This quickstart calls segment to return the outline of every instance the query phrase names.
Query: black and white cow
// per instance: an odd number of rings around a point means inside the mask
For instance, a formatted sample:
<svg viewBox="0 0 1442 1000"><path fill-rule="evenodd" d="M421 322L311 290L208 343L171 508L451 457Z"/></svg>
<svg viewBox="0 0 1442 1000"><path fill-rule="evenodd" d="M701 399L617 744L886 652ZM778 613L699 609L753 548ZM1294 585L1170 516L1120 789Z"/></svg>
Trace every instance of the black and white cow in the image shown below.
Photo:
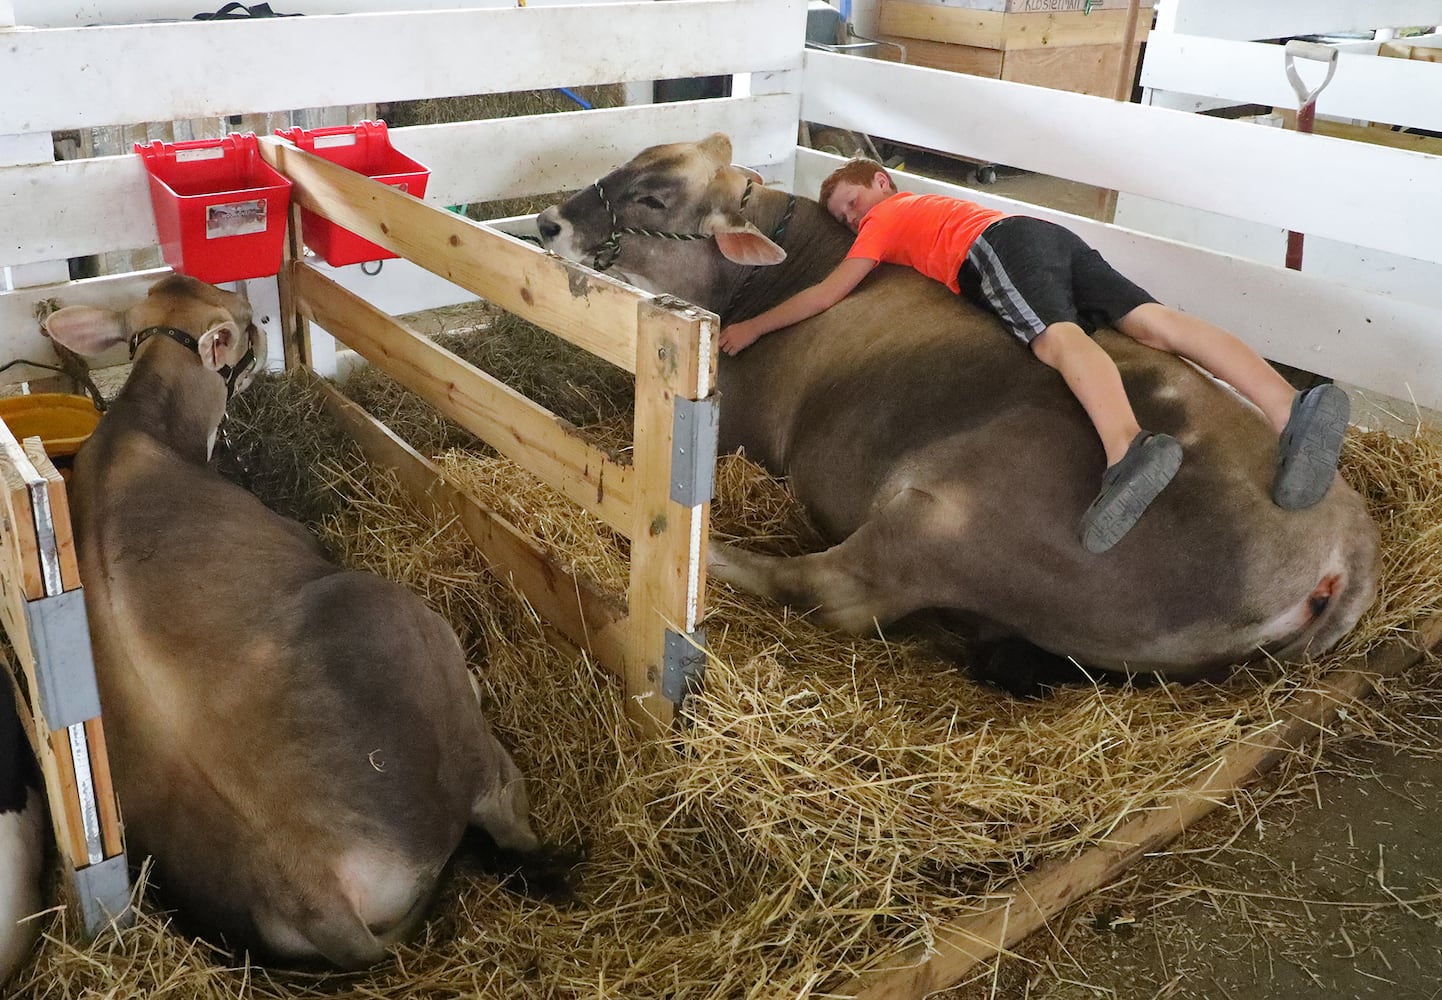
<svg viewBox="0 0 1442 1000"><path fill-rule="evenodd" d="M40 929L39 921L28 919L42 908L41 894L46 832L44 795L33 756L18 715L11 683L0 670L0 986L7 982L29 955Z"/></svg>

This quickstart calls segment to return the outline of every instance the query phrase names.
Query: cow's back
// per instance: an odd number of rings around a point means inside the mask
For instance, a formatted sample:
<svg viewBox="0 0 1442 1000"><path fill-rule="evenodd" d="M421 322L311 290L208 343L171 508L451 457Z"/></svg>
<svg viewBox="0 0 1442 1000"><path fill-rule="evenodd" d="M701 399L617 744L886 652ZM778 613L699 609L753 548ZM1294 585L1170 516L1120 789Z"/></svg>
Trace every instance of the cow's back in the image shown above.
<svg viewBox="0 0 1442 1000"><path fill-rule="evenodd" d="M145 434L107 433L104 425L77 457L76 536L117 788L134 854L154 856L156 880L169 901L233 944L282 945L272 928L286 925L286 914L267 903L293 893L302 904L328 882L343 895L347 878L388 887L376 923L399 917L428 891L462 834L484 775L485 727L454 632L409 590L370 574L344 571L330 563L309 533L204 467L179 461Z"/></svg>
<svg viewBox="0 0 1442 1000"><path fill-rule="evenodd" d="M881 265L852 294L822 314L759 340L740 355L723 358L718 375L721 394L721 449L743 448L775 474L787 476L810 513L834 540L847 536L868 516L876 493L906 465L907 455L925 450L941 439L976 439L988 450L996 424L1006 416L1057 403L1051 382L1060 380L987 313L909 268ZM1100 450L1078 432L1075 420L1051 420L1054 438ZM1081 412L1072 399L1060 405Z"/></svg>

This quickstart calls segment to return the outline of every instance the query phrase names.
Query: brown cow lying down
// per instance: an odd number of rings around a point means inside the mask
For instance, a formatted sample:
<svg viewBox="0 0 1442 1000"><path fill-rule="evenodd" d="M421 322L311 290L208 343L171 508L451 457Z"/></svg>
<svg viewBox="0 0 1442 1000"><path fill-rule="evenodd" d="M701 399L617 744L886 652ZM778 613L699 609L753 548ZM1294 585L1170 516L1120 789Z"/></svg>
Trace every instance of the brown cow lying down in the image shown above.
<svg viewBox="0 0 1442 1000"><path fill-rule="evenodd" d="M1175 479L1126 538L1108 553L1091 554L1075 538L1075 528L1102 475L1104 453L1085 414L1058 374L1039 362L996 319L911 269L883 265L834 307L720 362L721 447L740 448L789 482L834 547L802 558L776 558L713 543L711 572L734 586L809 610L834 627L863 632L920 609L945 609L980 621L989 634L1019 636L1051 652L1102 668L1184 675L1266 654L1283 661L1323 652L1353 626L1375 593L1377 533L1358 494L1339 478L1321 503L1305 511L1282 511L1270 499L1278 439L1257 410L1180 359L1104 329L1096 339L1116 360L1142 426L1180 438L1187 457ZM758 186L749 171L730 165L730 139L718 133L700 142L651 147L537 220L546 247L657 292L677 295L735 321L760 313L829 274L850 247L852 234L814 202ZM657 237L668 233L709 238L680 241Z"/></svg>
<svg viewBox="0 0 1442 1000"><path fill-rule="evenodd" d="M146 299L123 313L75 305L55 312L46 323L53 340L87 356L129 341L134 355L133 373L75 461L72 506L102 704L131 858L154 857L154 877L166 899L197 931L283 961L322 959L341 967L364 967L417 928L444 867L470 824L477 824L507 850L536 850L523 776L488 728L454 630L408 590L371 574L346 571L330 563L309 533L206 467L231 387L243 390L266 346L242 297L175 275L154 285Z"/></svg>

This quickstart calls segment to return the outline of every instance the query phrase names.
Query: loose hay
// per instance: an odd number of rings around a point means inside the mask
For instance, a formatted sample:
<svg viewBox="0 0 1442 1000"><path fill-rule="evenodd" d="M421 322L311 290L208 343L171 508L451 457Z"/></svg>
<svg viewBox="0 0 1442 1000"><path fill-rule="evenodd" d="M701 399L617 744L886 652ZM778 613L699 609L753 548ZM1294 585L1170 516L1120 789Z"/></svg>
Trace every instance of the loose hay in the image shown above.
<svg viewBox="0 0 1442 1000"><path fill-rule="evenodd" d="M235 406L248 465L272 474L253 481L278 507L303 514L344 562L384 573L414 588L455 625L481 679L488 713L530 779L538 827L549 840L587 845L579 902L560 909L522 899L463 869L454 875L422 940L399 951L395 962L359 976L268 974L180 938L156 915L85 950L69 947L59 920L19 989L24 996L351 997L724 998L822 995L843 973L928 939L938 924L978 910L1001 882L1041 860L1070 856L1198 772L1342 656L1367 649L1442 607L1442 435L1430 430L1408 440L1354 433L1344 455L1344 475L1362 490L1382 530L1386 555L1379 603L1333 656L1281 678L1245 671L1222 685L1070 686L1041 701L1018 701L974 681L920 635L855 639L826 634L803 617L713 586L706 688L690 705L687 722L668 739L638 746L621 715L619 686L594 664L556 652L525 602L487 576L456 525L436 527L415 516L394 483L371 472L318 414L304 378L265 379ZM351 393L441 462L443 470L530 531L566 561L618 590L626 581L626 542L415 404L370 373L356 380ZM492 316L490 325L448 345L530 391L621 450L629 400L608 369L552 355L539 372L526 366L557 347L538 334ZM717 532L783 553L815 548L820 542L785 489L741 457L721 461L712 521ZM1388 718L1372 710L1352 726L1387 728ZM1405 699L1413 689L1405 678L1388 685L1389 696Z"/></svg>

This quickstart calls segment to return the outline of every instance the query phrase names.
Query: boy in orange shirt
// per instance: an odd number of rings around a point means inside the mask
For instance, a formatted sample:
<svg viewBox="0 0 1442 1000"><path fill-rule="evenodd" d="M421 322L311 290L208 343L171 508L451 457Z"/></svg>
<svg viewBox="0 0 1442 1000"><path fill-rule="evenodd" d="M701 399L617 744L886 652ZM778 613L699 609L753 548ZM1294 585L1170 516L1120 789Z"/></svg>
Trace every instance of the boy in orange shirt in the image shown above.
<svg viewBox="0 0 1442 1000"><path fill-rule="evenodd" d="M1088 335L1098 326L1110 326L1148 346L1182 356L1227 383L1259 408L1282 437L1272 497L1284 509L1302 509L1319 502L1332 484L1349 416L1349 399L1341 388L1327 383L1300 394L1240 339L1202 320L1162 305L1119 273L1071 231L1039 219L1008 215L957 198L897 192L886 169L873 161L854 158L829 176L820 188L821 205L858 235L847 257L826 278L756 317L724 327L720 336L720 349L733 356L763 335L818 314L842 299L880 262L908 265L993 312L1047 365L1057 370L1088 414L1104 446L1107 464L1100 493L1082 517L1080 539L1089 552L1105 552L1122 538L1174 476L1182 460L1182 447L1172 436L1140 429L1114 362Z"/></svg>

